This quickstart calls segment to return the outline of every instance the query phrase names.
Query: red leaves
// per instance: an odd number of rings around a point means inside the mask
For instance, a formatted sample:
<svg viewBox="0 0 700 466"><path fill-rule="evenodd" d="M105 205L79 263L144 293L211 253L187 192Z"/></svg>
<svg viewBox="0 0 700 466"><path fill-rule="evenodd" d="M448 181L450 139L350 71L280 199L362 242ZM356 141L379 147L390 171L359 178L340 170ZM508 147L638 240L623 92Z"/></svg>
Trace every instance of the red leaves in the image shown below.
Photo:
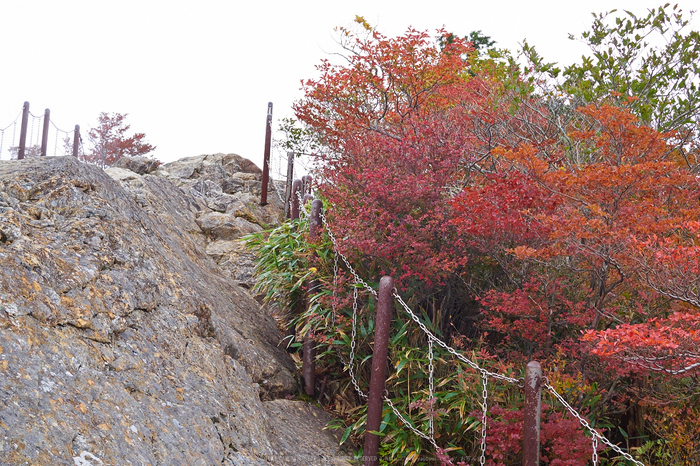
<svg viewBox="0 0 700 466"><path fill-rule="evenodd" d="M685 308L677 316L669 311L669 299L700 307L700 223L698 180L678 162L683 156L670 150L667 136L642 125L624 108L601 105L563 111L570 118L554 131L545 101L515 92L514 88L525 89L517 73L509 74L507 68L482 64L477 67L463 57L470 49L459 41L443 52L425 34L410 29L403 37L387 38L374 31L366 41L347 35L348 64L336 65L326 61L319 66L320 78L304 82L305 98L294 106L298 117L325 146L324 163L319 170L320 187L330 206L328 217L344 251L373 276L392 274L401 287L423 281L432 294L444 282L457 283L454 291L470 303L458 309L476 313L474 300L480 295L480 330L487 331L500 354L512 352L552 359L558 351L567 358L566 368L577 367L581 332L586 329L587 348L623 370L671 371L678 374L692 371L698 343L692 312Z"/></svg>
<svg viewBox="0 0 700 466"><path fill-rule="evenodd" d="M693 312L676 312L667 318L653 318L642 324L625 324L600 332L589 331L584 334L583 341L589 342L592 346L591 352L609 361L621 361L626 372L663 372L673 375L683 375L700 372L700 313L693 309Z"/></svg>
<svg viewBox="0 0 700 466"><path fill-rule="evenodd" d="M550 411L546 405L542 405L541 418L541 463L553 466L575 466L587 463L591 456L591 441L584 435L582 427L578 420L565 417L562 413ZM494 405L489 408L489 417L487 421L487 429L488 435L486 445L487 460L486 464L490 466L503 466L507 464L517 464L522 461L520 455L522 443L523 419L523 411L507 409ZM472 412L473 417L480 419L481 412Z"/></svg>
<svg viewBox="0 0 700 466"><path fill-rule="evenodd" d="M131 127L124 122L128 114L110 114L103 112L98 116L98 126L89 130L88 135L93 145L92 152L80 156L83 160L105 166L109 166L121 157L126 156L132 157L145 155L155 150L155 146L145 142L145 133L136 133L128 138L126 133Z"/></svg>
<svg viewBox="0 0 700 466"><path fill-rule="evenodd" d="M321 191L340 216L331 211L329 217L348 251L360 252L380 273L392 273L398 280L419 279L434 285L463 266L468 259L469 234L458 219L464 216L464 204L452 199L465 186L469 186L480 166L490 163L489 147L501 138L486 137L487 127L511 121L509 114L495 103L502 83L484 75L469 76L470 63L464 59L470 48L463 40L456 40L443 50L430 41L427 33L410 30L403 36L389 39L375 32L368 40L360 40L348 35L347 49L351 51L346 65L336 66L326 61L320 65L321 78L305 82L305 98L294 106L298 118L314 130L327 147L324 165L320 168ZM506 195L505 186L499 191Z"/></svg>
<svg viewBox="0 0 700 466"><path fill-rule="evenodd" d="M452 223L468 240L469 245L488 253L496 250L540 244L549 234L549 228L537 220L533 215L551 211L554 206L550 194L519 172L514 171L496 175L492 175L482 180L482 184L465 187L459 194L449 201L455 212Z"/></svg>
<svg viewBox="0 0 700 466"><path fill-rule="evenodd" d="M511 292L491 290L478 300L483 307L483 328L501 335L503 347L518 350L508 356L512 358L521 359L523 363L533 359L543 359L552 354L561 341L567 342L591 320L592 312L581 303L575 303L567 299L565 295L566 288L562 279L548 285L545 277L535 277L521 288Z"/></svg>

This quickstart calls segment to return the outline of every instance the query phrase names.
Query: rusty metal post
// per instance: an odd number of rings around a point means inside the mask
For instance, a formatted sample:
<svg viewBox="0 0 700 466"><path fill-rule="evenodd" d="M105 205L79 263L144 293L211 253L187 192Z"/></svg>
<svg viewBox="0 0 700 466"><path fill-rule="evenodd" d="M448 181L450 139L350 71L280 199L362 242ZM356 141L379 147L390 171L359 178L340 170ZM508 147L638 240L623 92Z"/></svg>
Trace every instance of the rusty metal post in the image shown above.
<svg viewBox="0 0 700 466"><path fill-rule="evenodd" d="M322 201L318 199L314 199L311 204L310 219L310 238L311 242L316 241L320 238L321 230L321 221Z"/></svg>
<svg viewBox="0 0 700 466"><path fill-rule="evenodd" d="M388 276L383 276L380 281L378 294L377 311L372 361L372 367L367 412L366 430L364 444L363 466L378 466L379 436L369 431L379 431L382 418L383 396L386 378L389 335L393 304L393 279Z"/></svg>
<svg viewBox="0 0 700 466"><path fill-rule="evenodd" d="M287 157L288 161L286 182L285 189L285 218L290 218L290 203L292 190L293 176L294 152L289 151L291 152L287 152Z"/></svg>
<svg viewBox="0 0 700 466"><path fill-rule="evenodd" d="M305 194L311 194L311 187L313 178L309 175L306 175L302 177L302 193Z"/></svg>
<svg viewBox="0 0 700 466"><path fill-rule="evenodd" d="M48 135L50 118L50 109L46 108L45 111L41 144L41 156L46 156L47 154Z"/></svg>
<svg viewBox="0 0 700 466"><path fill-rule="evenodd" d="M291 206L290 219L295 220L299 219L300 207L299 194L301 193L302 181L299 179L294 180L291 195ZM304 311L306 304L300 299L295 305L292 312L295 316L299 315ZM296 326L290 326L287 330L285 338L291 338L291 342L295 339L296 333Z"/></svg>
<svg viewBox="0 0 700 466"><path fill-rule="evenodd" d="M313 396L315 392L315 362L316 356L315 343L311 332L310 331L304 336L303 348L302 373L304 380L306 395ZM311 203L309 241L314 242L320 238L321 224L321 217L322 201L317 199ZM311 293L318 287L318 280L313 280L308 283L308 293L310 298ZM307 306L310 305L310 299L307 299Z"/></svg>
<svg viewBox="0 0 700 466"><path fill-rule="evenodd" d="M74 135L73 147L73 151L72 155L77 158L78 157L78 153L80 137L80 126L75 124Z"/></svg>
<svg viewBox="0 0 700 466"><path fill-rule="evenodd" d="M308 331L303 340L302 367L302 374L304 381L304 387L306 395L313 397L315 390L315 356L316 358L315 343L311 331ZM313 286L313 282L311 282L309 287Z"/></svg>
<svg viewBox="0 0 700 466"><path fill-rule="evenodd" d="M527 364L525 380L525 404L523 434L523 466L539 466L540 450L540 425L541 403L542 370L540 364L536 361L532 361Z"/></svg>
<svg viewBox="0 0 700 466"><path fill-rule="evenodd" d="M302 184L302 180L296 179L293 183L291 197L291 219L295 220L299 218L299 207L300 209L299 200L299 196L301 192Z"/></svg>
<svg viewBox="0 0 700 466"><path fill-rule="evenodd" d="M269 102L268 104L266 120L266 127L265 142L264 155L262 179L261 198L260 205L262 206L267 205L267 195L269 179L269 166L270 160L271 138L272 119L273 103Z"/></svg>
<svg viewBox="0 0 700 466"><path fill-rule="evenodd" d="M313 195L306 193L308 194L304 194L302 203L305 205L313 200Z"/></svg>
<svg viewBox="0 0 700 466"><path fill-rule="evenodd" d="M27 130L29 109L29 101L24 102L22 117L20 136L19 145L18 156L18 160L23 159L25 155L26 143Z"/></svg>

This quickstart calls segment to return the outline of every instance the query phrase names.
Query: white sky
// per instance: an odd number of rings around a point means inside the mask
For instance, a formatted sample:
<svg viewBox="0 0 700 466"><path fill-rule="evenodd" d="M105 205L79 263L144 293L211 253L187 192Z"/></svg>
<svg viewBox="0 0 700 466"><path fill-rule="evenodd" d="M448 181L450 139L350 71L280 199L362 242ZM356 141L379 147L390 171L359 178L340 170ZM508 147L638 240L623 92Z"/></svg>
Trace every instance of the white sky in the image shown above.
<svg viewBox="0 0 700 466"><path fill-rule="evenodd" d="M291 102L301 97L300 80L317 76L315 66L331 52L338 51L333 30L337 26L350 26L355 15L360 15L386 35L400 35L409 26L432 33L441 26L461 36L478 29L498 42L495 46L515 51L524 38L548 60L570 65L587 51L583 44L568 40L568 32L578 36L591 25L591 13L627 8L640 16L663 1L633 0L600 1L508 0L421 0L298 0L237 1L231 0L0 0L0 129L13 122L26 100L35 116L50 108L52 120L59 128L72 131L75 124L81 125L83 136L102 111L126 113L132 130L146 133L148 142L158 146L154 155L165 163L187 156L220 152L236 153L262 165L267 101L274 102L273 126L276 130L281 117L292 117ZM685 13L700 6L700 0L678 0ZM5 130L2 158L7 159L13 130ZM49 138L49 155L53 154L53 126ZM691 26L700 30L697 14Z"/></svg>

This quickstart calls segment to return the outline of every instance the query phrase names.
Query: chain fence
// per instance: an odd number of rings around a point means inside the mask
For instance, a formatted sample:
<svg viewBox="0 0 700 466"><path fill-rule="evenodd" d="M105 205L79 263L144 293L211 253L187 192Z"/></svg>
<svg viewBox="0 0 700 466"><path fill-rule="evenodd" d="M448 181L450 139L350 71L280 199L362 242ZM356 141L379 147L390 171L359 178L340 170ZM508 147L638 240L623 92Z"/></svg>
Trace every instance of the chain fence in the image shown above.
<svg viewBox="0 0 700 466"><path fill-rule="evenodd" d="M24 158L42 156L42 149L46 150L45 155L59 156L64 155L72 155L75 130L65 130L56 125L48 111L38 115L27 110L26 133L24 143L25 151ZM21 132L18 126L24 112L23 108L12 122L0 129L0 160L7 159L14 159L18 157L20 142L17 135ZM12 138L9 137L9 128L12 128ZM82 139L79 139L79 147L82 147ZM41 130L45 128L45 133ZM48 123L46 120L48 115Z"/></svg>
<svg viewBox="0 0 700 466"><path fill-rule="evenodd" d="M5 127L0 129L0 161L3 157L3 152L5 140L5 132L11 127L13 128L12 133L12 139L9 147L13 147L15 143L16 135L17 123L22 114L22 111L20 111L14 120Z"/></svg>
<svg viewBox="0 0 700 466"><path fill-rule="evenodd" d="M491 371L483 367L436 336L427 327L394 288L392 292L393 297L408 317L415 322L427 339L428 379L429 403L434 403L434 345L437 345L480 374L482 384L480 450L479 464L483 466L486 460L488 405L488 385L490 379L513 385L524 388L524 378L517 378ZM369 397L361 390L354 366L356 354L358 315L358 289L363 289L376 298L378 294L358 273L352 266L348 258L341 251L337 240L322 209L320 217L332 245L334 257L334 294L337 287L337 275L339 271L339 259L343 262L353 281L352 321L350 353L349 361L346 365L353 386L360 397L364 399ZM574 417L591 437L592 453L591 460L593 465L598 465L598 443L602 442L625 459L637 466L645 465L603 436L557 392L545 376L543 387ZM426 440L437 450L439 449L435 437L433 417L434 409L429 406L428 434L422 432L403 414L396 407L388 395L388 391L384 390L383 399L399 420L417 436ZM302 197L299 193L299 209L300 215L308 216ZM334 315L338 311L333 307Z"/></svg>
<svg viewBox="0 0 700 466"><path fill-rule="evenodd" d="M72 146L71 148L72 141L70 140L71 132L63 130L56 126L54 122L50 120L51 125L55 128L55 135L54 148L53 155L56 156L58 151L59 143L59 134L63 133L65 137L61 138L64 142L64 153L60 155L72 155ZM72 133L74 134L74 130Z"/></svg>

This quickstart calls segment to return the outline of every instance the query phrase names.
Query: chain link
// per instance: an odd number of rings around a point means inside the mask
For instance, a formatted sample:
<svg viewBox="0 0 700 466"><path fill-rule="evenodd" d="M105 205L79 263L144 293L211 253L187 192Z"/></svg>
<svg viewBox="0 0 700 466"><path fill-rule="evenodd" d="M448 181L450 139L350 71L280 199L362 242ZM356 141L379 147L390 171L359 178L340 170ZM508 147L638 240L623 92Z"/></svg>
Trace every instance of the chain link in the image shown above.
<svg viewBox="0 0 700 466"><path fill-rule="evenodd" d="M433 361L434 357L433 352L433 342L431 338L428 338L428 342L429 378L429 434L431 439L434 439L434 416L436 399L434 399L434 368Z"/></svg>
<svg viewBox="0 0 700 466"><path fill-rule="evenodd" d="M34 146L34 131L35 123L37 119L43 119L44 115L35 115L29 112L32 118L31 123L31 128L29 131L29 146L30 148ZM36 145L40 144L40 134L41 124L37 124L36 135Z"/></svg>
<svg viewBox="0 0 700 466"><path fill-rule="evenodd" d="M40 134L42 127L42 125L41 124L37 124L36 140L36 144L39 145L41 142L40 138ZM35 117L35 119L43 120L44 117L45 119L45 115L41 115L40 117Z"/></svg>
<svg viewBox="0 0 700 466"><path fill-rule="evenodd" d="M34 124L36 117L33 116L35 115L30 115L34 118L31 119L31 126L29 131L29 147L31 148L33 144L34 126Z"/></svg>
<svg viewBox="0 0 700 466"><path fill-rule="evenodd" d="M356 345L356 331L358 307L357 302L358 299L357 286L353 286L353 306L352 325L351 342L350 359L348 365L348 369L352 382L357 393L363 398L367 399L368 397L360 388L354 372L354 361Z"/></svg>
<svg viewBox="0 0 700 466"><path fill-rule="evenodd" d="M519 379L492 372L480 366L463 355L438 338L432 333L427 328L419 318L402 299L394 288L393 295L409 315L427 336L444 349L474 369L480 372L484 376L488 376L503 381L515 384L519 384Z"/></svg>
<svg viewBox="0 0 700 466"><path fill-rule="evenodd" d="M0 159L2 159L2 152L4 145L4 139L5 131L9 129L12 125L13 131L11 147L14 143L16 134L16 130L17 122L21 115L23 111L20 111L14 120L4 128L0 129Z"/></svg>
<svg viewBox="0 0 700 466"><path fill-rule="evenodd" d="M59 131L57 129L56 133L54 147L54 154L52 155L56 156L57 155L58 139L59 135Z"/></svg>
<svg viewBox="0 0 700 466"><path fill-rule="evenodd" d="M377 297L377 291L370 286L361 278L350 264L349 260L347 258L340 250L336 239L332 232L328 226L327 220L323 211L322 211L320 215L323 223L326 228L326 231L334 247L334 249L341 258L345 264L349 271L353 277L355 283L360 284L368 291L374 296Z"/></svg>
<svg viewBox="0 0 700 466"><path fill-rule="evenodd" d="M335 325L337 317L337 311L336 294L338 279L338 273L339 269L338 264L338 252L334 249L333 282L332 298L331 303L333 319L333 325Z"/></svg>
<svg viewBox="0 0 700 466"><path fill-rule="evenodd" d="M14 121L9 124L4 128L0 129L0 131L4 131L8 129L11 126L16 125L16 123L21 115L22 115L23 111L20 111L19 113L14 120Z"/></svg>
<svg viewBox="0 0 700 466"><path fill-rule="evenodd" d="M482 409L483 407L482 421L481 440L480 447L481 453L479 461L481 466L485 466L486 442L487 414L488 407L487 403L488 395L488 390L487 386L488 382L486 374L482 374Z"/></svg>
<svg viewBox="0 0 700 466"><path fill-rule="evenodd" d="M307 212L307 207L303 200L302 194L299 192L297 192L298 203L299 207L299 213L301 219L301 217L308 218L309 216L309 212Z"/></svg>
<svg viewBox="0 0 700 466"><path fill-rule="evenodd" d="M14 145L15 141L16 134L17 120L17 118L13 123L13 132L12 141L12 145Z"/></svg>
<svg viewBox="0 0 700 466"><path fill-rule="evenodd" d="M550 384L548 380L544 377L544 387L579 421L582 426L586 428L596 440L594 444L594 452L593 457L594 461L597 461L597 444L598 440L602 442L629 461L630 461L639 466L644 466L644 464L634 459L628 453L624 452L617 446L611 443L608 439L601 435L592 427L590 425L587 420L581 417L576 411Z"/></svg>
<svg viewBox="0 0 700 466"><path fill-rule="evenodd" d="M402 422L406 426L411 430L418 436L428 441L433 445L436 450L439 449L434 439L415 428L411 423L404 418L404 417L393 404L393 402L385 394L384 400L390 407L394 413Z"/></svg>
<svg viewBox="0 0 700 466"><path fill-rule="evenodd" d="M68 135L71 133L68 131L66 131L57 127L55 123L50 119L49 121L52 126L59 132L66 133L64 134Z"/></svg>
<svg viewBox="0 0 700 466"><path fill-rule="evenodd" d="M592 435L592 447L593 451L592 456L592 462L593 466L597 466L598 462L598 452L597 454L598 441L597 437L594 435Z"/></svg>

